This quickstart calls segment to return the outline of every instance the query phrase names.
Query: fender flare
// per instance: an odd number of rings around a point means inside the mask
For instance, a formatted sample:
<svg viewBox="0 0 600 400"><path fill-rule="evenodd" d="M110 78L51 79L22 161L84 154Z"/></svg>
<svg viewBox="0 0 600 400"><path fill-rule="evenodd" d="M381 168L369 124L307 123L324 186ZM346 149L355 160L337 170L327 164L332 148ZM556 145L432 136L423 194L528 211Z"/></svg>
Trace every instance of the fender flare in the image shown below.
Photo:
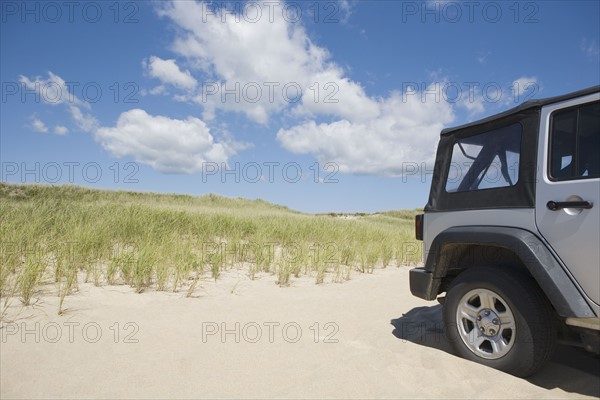
<svg viewBox="0 0 600 400"><path fill-rule="evenodd" d="M541 288L560 317L597 317L586 300L584 295L572 279L570 275L539 237L527 230L516 228L489 226L466 226L464 227L453 227L446 230L437 235L433 242L422 273L430 275L430 283L422 294L434 300L439 292L442 279L447 273L449 258L448 246L457 245L484 245L508 249L517 256Z"/></svg>

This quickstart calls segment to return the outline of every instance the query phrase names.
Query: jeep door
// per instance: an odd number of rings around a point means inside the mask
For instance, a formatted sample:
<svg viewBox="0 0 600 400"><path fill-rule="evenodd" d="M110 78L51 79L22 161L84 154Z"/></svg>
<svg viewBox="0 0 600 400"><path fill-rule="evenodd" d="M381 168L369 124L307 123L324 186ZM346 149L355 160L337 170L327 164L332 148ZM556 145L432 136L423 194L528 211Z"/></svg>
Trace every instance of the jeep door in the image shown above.
<svg viewBox="0 0 600 400"><path fill-rule="evenodd" d="M583 97L545 106L541 113L536 191L536 222L540 232L590 300L599 305L600 301L600 92Z"/></svg>

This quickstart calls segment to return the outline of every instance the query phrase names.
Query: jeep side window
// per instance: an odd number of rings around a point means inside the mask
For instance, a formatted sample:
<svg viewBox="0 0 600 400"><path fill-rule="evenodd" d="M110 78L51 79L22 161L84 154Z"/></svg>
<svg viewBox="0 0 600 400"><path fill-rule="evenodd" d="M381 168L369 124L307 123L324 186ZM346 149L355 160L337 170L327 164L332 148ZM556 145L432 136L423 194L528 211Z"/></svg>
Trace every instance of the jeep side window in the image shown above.
<svg viewBox="0 0 600 400"><path fill-rule="evenodd" d="M518 180L521 134L521 124L514 124L509 126L464 138L457 141L453 147L452 156L445 188L447 192L457 192L514 186Z"/></svg>
<svg viewBox="0 0 600 400"><path fill-rule="evenodd" d="M596 102L553 113L551 119L551 140L549 174L551 179L557 181L565 180L595 178L600 177L600 102Z"/></svg>

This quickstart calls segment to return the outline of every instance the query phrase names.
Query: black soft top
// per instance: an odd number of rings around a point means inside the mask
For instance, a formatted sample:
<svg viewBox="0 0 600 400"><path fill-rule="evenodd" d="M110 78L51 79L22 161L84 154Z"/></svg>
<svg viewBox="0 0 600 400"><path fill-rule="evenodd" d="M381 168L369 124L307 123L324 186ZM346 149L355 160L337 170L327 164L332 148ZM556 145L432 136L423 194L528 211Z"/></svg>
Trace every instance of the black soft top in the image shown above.
<svg viewBox="0 0 600 400"><path fill-rule="evenodd" d="M537 146L541 109L544 106L600 92L600 85L564 95L543 99L527 101L511 109L484 119L467 124L442 130L436 156L429 200L425 208L426 212L463 210L507 208L530 208L535 206L535 190L537 159ZM459 140L477 140L476 135L486 132L517 124L521 127L520 164L518 179L514 186L462 192L446 192L445 185L450 167L453 146Z"/></svg>
<svg viewBox="0 0 600 400"><path fill-rule="evenodd" d="M595 93L600 91L600 85L599 85L562 95L541 99L534 99L524 102L517 106L505 111L480 120L454 127L446 128L441 131L442 136L450 134L458 130L462 130L469 127L476 126L494 121L505 117L514 114L533 108L540 108L546 105L552 104Z"/></svg>

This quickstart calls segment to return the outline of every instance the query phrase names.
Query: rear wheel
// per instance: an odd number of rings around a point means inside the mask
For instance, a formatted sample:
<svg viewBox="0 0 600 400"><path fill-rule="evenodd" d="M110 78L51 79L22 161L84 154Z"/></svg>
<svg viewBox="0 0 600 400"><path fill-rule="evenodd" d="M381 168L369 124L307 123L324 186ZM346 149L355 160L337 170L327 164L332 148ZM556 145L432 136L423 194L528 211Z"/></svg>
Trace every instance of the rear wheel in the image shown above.
<svg viewBox="0 0 600 400"><path fill-rule="evenodd" d="M552 355L556 339L556 324L553 311L541 290L529 275L504 267L473 267L462 272L454 281L447 294L444 304L444 321L447 335L456 353L462 357L522 377L531 375L541 368Z"/></svg>

